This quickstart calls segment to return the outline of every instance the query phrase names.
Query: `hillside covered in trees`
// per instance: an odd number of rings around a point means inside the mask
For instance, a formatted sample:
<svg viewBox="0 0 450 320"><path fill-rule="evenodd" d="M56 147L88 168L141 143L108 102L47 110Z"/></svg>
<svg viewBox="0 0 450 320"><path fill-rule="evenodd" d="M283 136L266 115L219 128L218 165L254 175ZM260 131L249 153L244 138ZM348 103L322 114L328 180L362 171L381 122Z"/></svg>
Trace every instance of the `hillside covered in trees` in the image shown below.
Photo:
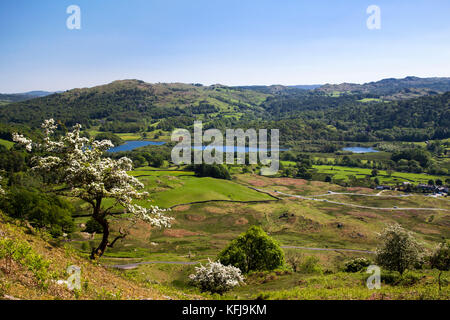
<svg viewBox="0 0 450 320"><path fill-rule="evenodd" d="M434 78L424 79L409 77L401 80L389 79L349 88L343 84L333 88L333 93L329 92L329 84L317 89L307 90L302 87L268 86L230 87L220 85L204 86L200 84L150 84L137 80L125 80L91 88L76 89L30 100L7 104L0 108L0 120L2 128L2 138L9 140L7 132L12 131L11 126L23 125L35 128L45 119L55 118L68 127L80 122L86 127L98 126L101 131L117 133L148 132L158 129L169 132L178 127L191 128L195 120L202 120L207 128L212 127L221 129L233 127L280 128L282 141L325 139L336 141L423 141L431 139L444 139L449 137L450 94L440 92L448 90L448 78ZM401 94L406 91L428 90L425 95L411 99L407 98L390 101L384 98L386 94ZM335 93L334 89L350 89Z"/></svg>

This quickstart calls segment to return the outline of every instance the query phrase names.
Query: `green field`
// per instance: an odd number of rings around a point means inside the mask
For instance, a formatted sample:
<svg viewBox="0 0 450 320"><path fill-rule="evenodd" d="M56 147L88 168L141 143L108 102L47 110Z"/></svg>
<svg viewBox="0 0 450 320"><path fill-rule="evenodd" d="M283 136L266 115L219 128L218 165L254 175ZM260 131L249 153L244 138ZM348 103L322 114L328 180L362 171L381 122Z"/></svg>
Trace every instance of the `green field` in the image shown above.
<svg viewBox="0 0 450 320"><path fill-rule="evenodd" d="M389 184L391 185L404 182L408 182L416 184L421 183L427 183L430 179L434 180L441 179L439 180L444 181L450 177L448 176L441 176L431 175L423 173L419 174L415 173L395 172L394 171L390 177L385 170L379 170L377 176L381 184ZM357 178L365 178L371 176L372 169L366 168L360 168L337 166L330 166L324 165L318 166L316 165L312 167L320 173L330 175L335 180L339 180L348 181L350 176L354 176Z"/></svg>
<svg viewBox="0 0 450 320"><path fill-rule="evenodd" d="M145 190L150 193L154 204L166 208L174 205L193 202L211 200L255 201L260 200L269 200L274 199L267 195L230 181L205 177L200 178L194 177L192 172L174 172L160 171L156 172L140 171L136 171L131 174L139 176L139 180L145 184Z"/></svg>
<svg viewBox="0 0 450 320"><path fill-rule="evenodd" d="M137 169L128 173L138 178L145 186L144 190L150 194L150 199L137 201L137 203L145 207L152 205L156 205L165 208L187 203L202 201L217 200L244 201L258 201L273 200L274 198L266 194L258 192L240 184L231 181L206 177L195 177L193 172L189 171L157 170L151 170L144 168ZM107 198L104 203L105 206L109 206L113 203Z"/></svg>
<svg viewBox="0 0 450 320"><path fill-rule="evenodd" d="M382 100L378 98L364 98L357 101L367 103L370 102L381 102Z"/></svg>
<svg viewBox="0 0 450 320"><path fill-rule="evenodd" d="M10 149L14 144L13 142L2 139L0 139L0 145L2 145L6 147L8 149Z"/></svg>

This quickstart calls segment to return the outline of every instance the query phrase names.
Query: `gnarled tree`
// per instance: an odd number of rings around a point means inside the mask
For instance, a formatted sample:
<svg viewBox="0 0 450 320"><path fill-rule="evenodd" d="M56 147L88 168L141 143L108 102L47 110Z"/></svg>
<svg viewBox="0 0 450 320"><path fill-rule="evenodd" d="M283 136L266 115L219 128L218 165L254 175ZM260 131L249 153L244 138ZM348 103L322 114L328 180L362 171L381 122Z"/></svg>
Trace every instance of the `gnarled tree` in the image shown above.
<svg viewBox="0 0 450 320"><path fill-rule="evenodd" d="M54 120L45 120L42 126L44 133L44 140L40 143L36 143L18 134L13 134L13 139L24 146L29 151L35 150L39 153L33 157L33 170L40 172L47 182L60 186L52 191L71 197L76 197L90 204L92 208L92 217L103 227L103 235L102 240L98 247L93 249L90 257L94 259L103 255L108 246L111 247L117 240L127 235L121 228L120 235L110 242L110 229L107 217L111 214L111 210L118 207L123 207L128 213L132 213L134 220L141 219L159 227L170 227L170 222L172 218L165 215L165 210L153 205L148 209L133 203L133 200L145 198L149 193L137 191L143 188L143 183L126 173L132 169L132 161L125 157L115 160L104 156L105 151L114 146L109 140L97 141L80 136L81 125L76 124L72 130L58 137L54 134L57 127ZM113 199L113 203L105 209L102 205L105 199Z"/></svg>

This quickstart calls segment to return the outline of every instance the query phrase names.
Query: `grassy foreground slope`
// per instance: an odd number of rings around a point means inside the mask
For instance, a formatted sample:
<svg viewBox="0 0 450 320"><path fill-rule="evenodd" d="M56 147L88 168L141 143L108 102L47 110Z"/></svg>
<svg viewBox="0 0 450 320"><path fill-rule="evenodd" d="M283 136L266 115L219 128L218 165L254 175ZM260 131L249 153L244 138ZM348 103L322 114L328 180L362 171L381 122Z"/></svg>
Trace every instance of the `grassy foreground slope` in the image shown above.
<svg viewBox="0 0 450 320"><path fill-rule="evenodd" d="M177 299L196 298L192 296L189 297L178 291L143 283L139 283L122 277L117 273L80 256L69 244L65 245L45 240L46 236L41 233L37 234L32 230L6 218L0 213L0 299L99 299L103 300L116 299ZM57 280L66 280L69 276L66 270L71 264L81 268L81 290L70 291L65 284L57 284ZM12 259L8 258L7 251L12 252Z"/></svg>

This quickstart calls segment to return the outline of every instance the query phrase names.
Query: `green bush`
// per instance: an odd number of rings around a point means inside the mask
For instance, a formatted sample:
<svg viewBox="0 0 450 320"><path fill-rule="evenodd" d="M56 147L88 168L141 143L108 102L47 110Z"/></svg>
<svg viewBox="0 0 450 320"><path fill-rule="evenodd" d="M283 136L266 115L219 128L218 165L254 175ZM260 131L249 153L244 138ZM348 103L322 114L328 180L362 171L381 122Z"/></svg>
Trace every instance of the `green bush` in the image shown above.
<svg viewBox="0 0 450 320"><path fill-rule="evenodd" d="M317 257L313 256L307 256L302 262L299 267L299 272L302 273L314 273L323 274L323 272L322 268L319 263L319 259Z"/></svg>
<svg viewBox="0 0 450 320"><path fill-rule="evenodd" d="M54 237L60 236L64 233L71 233L74 229L74 223L72 217L74 209L70 202L62 198L55 195L42 193L35 189L31 189L12 187L0 203L0 208L8 215L14 218L29 221L32 226L39 228L45 228Z"/></svg>
<svg viewBox="0 0 450 320"><path fill-rule="evenodd" d="M382 270L381 273L381 281L386 284L395 285L399 284L401 280L401 274L397 271L386 271ZM368 278L370 275L366 277Z"/></svg>
<svg viewBox="0 0 450 320"><path fill-rule="evenodd" d="M222 264L235 266L240 269L243 273L247 273L251 271L256 271L273 270L284 265L284 253L277 242L266 234L260 227L252 226L244 233L234 240L218 255L218 259Z"/></svg>
<svg viewBox="0 0 450 320"><path fill-rule="evenodd" d="M362 258L356 258L346 262L344 266L344 272L348 272L353 273L362 271L366 269L371 263L368 259Z"/></svg>
<svg viewBox="0 0 450 320"><path fill-rule="evenodd" d="M194 165L193 167L194 173L195 171L196 176L203 177L214 177L212 178L231 180L231 176L228 170L224 165L220 164L211 164L213 165L206 164L202 164L200 165Z"/></svg>
<svg viewBox="0 0 450 320"><path fill-rule="evenodd" d="M11 265L12 260L24 266L33 273L36 278L41 286L45 287L46 283L46 279L49 277L49 273L48 269L50 265L50 261L45 260L43 257L35 253L30 245L26 241L7 239L0 239L0 259L5 259L6 263L5 268L8 273Z"/></svg>
<svg viewBox="0 0 450 320"><path fill-rule="evenodd" d="M388 284L392 286L411 286L415 284L424 277L419 273L411 271L408 271L403 274L397 271L381 270L381 283ZM364 284L370 276L371 275L364 275Z"/></svg>
<svg viewBox="0 0 450 320"><path fill-rule="evenodd" d="M103 232L103 228L102 227L95 219L91 218L86 222L86 226L84 232L93 233L101 233Z"/></svg>
<svg viewBox="0 0 450 320"><path fill-rule="evenodd" d="M423 276L419 273L411 271L407 271L407 272L403 274L398 284L400 285L407 286L411 286L415 284L423 278Z"/></svg>

